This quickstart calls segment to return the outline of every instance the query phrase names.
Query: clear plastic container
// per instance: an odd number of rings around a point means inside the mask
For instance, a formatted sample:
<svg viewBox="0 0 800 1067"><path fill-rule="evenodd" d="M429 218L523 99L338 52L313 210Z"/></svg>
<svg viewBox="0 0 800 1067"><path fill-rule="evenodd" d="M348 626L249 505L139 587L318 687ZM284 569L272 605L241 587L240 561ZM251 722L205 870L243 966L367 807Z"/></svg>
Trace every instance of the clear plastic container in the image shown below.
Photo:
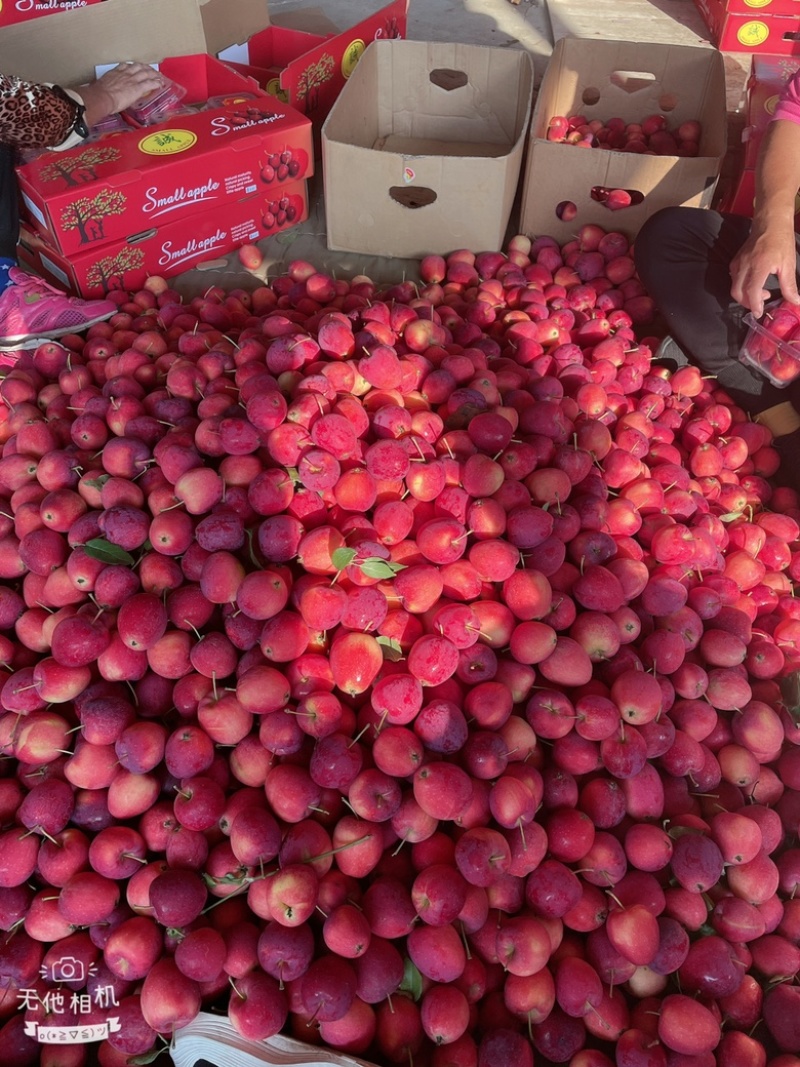
<svg viewBox="0 0 800 1067"><path fill-rule="evenodd" d="M773 320L774 314L784 302L778 301L767 305L760 322L750 313L745 316L743 321L748 328L748 332L739 353L739 361L756 370L769 380L777 388L785 388L800 375L800 318L797 318L797 340L790 340L785 336L781 337L770 330L770 324Z"/></svg>
<svg viewBox="0 0 800 1067"><path fill-rule="evenodd" d="M90 138L94 140L108 133L121 132L128 131L130 127L121 114L111 114L98 121L90 130Z"/></svg>
<svg viewBox="0 0 800 1067"><path fill-rule="evenodd" d="M181 103L187 92L183 86L161 75L163 84L161 88L155 89L136 105L126 110L125 114L138 124L144 126L154 125L165 120L175 113L180 111Z"/></svg>
<svg viewBox="0 0 800 1067"><path fill-rule="evenodd" d="M241 92L210 97L203 106L203 110L209 110L224 107L234 107L248 101L256 99L255 93Z"/></svg>

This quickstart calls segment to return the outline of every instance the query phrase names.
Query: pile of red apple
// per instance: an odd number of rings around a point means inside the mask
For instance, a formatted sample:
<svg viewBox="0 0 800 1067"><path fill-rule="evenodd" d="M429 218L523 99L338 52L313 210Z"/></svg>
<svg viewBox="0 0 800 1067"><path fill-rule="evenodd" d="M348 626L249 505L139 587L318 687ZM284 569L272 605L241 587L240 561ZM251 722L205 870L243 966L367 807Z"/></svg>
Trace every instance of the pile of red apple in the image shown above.
<svg viewBox="0 0 800 1067"><path fill-rule="evenodd" d="M568 116L555 115L549 120L545 138L552 142L564 143L584 148L600 148L638 154L695 157L699 154L699 143L702 130L701 123L695 119L687 120L670 130L669 119L664 114L651 114L642 119L641 123L629 123L617 116L604 121L600 119L590 119L580 113Z"/></svg>
<svg viewBox="0 0 800 1067"><path fill-rule="evenodd" d="M626 238L591 225L561 249L553 239L514 237L506 254L460 252L421 261L422 286L334 280L302 262L255 291L213 289L186 305L157 277L137 294L116 293L120 311L108 322L24 355L0 383L0 705L0 1017L0 1064L75 1067L143 1062L203 1008L224 1012L242 1035L260 1041L281 1030L383 1063L453 1067L800 1067L800 719L781 699L780 678L800 664L800 512L795 491L770 487L779 462L768 433L693 367L671 372L651 363L653 306L636 277ZM100 1045L40 1046L25 1026L79 1026L113 1017L120 1023Z"/></svg>

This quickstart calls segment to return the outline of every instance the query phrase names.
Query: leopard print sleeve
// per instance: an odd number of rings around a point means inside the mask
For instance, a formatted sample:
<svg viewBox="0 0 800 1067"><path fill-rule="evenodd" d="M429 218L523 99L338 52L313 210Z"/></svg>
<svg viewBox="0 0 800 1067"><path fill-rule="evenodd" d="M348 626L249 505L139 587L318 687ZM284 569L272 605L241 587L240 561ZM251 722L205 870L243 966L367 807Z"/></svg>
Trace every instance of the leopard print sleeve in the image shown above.
<svg viewBox="0 0 800 1067"><path fill-rule="evenodd" d="M0 74L0 142L20 148L41 148L59 146L70 135L75 119L75 106L66 95L47 85L25 81L16 77Z"/></svg>

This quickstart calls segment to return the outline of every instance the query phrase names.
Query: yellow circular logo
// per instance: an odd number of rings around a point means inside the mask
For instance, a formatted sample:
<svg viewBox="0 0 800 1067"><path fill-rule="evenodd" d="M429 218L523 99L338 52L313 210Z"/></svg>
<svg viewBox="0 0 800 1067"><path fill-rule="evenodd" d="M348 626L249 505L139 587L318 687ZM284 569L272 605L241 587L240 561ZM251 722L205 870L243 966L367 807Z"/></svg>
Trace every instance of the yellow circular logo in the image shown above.
<svg viewBox="0 0 800 1067"><path fill-rule="evenodd" d="M343 77L348 80L354 69L366 48L363 39L354 39L347 47L342 58L342 62L341 66Z"/></svg>
<svg viewBox="0 0 800 1067"><path fill-rule="evenodd" d="M288 94L285 90L281 88L279 78L273 77L264 86L266 92L283 102L288 104Z"/></svg>
<svg viewBox="0 0 800 1067"><path fill-rule="evenodd" d="M197 137L195 133L184 129L165 129L144 137L139 143L139 148L143 153L161 156L180 153L189 149L196 143Z"/></svg>
<svg viewBox="0 0 800 1067"><path fill-rule="evenodd" d="M764 22L758 21L751 21L743 25L737 33L737 38L740 43L747 47L756 47L766 41L769 35L769 28Z"/></svg>
<svg viewBox="0 0 800 1067"><path fill-rule="evenodd" d="M766 100L764 106L764 110L770 115L774 114L775 110L780 99L780 95L776 94Z"/></svg>
<svg viewBox="0 0 800 1067"><path fill-rule="evenodd" d="M744 0L745 6L752 8L764 8L769 6L772 2L772 0Z"/></svg>

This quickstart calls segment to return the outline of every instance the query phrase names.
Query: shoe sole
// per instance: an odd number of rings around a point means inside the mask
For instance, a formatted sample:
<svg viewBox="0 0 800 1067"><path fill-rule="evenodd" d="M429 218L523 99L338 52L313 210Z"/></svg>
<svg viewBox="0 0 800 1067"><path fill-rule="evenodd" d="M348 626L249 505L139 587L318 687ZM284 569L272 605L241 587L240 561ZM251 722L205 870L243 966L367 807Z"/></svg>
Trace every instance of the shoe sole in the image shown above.
<svg viewBox="0 0 800 1067"><path fill-rule="evenodd" d="M34 336L28 335L15 335L0 339L0 351L16 351L22 348L28 348L45 341L54 340L67 334L77 332L79 333L98 323L106 321L115 314L116 310L86 321L77 327L66 327L40 333Z"/></svg>

